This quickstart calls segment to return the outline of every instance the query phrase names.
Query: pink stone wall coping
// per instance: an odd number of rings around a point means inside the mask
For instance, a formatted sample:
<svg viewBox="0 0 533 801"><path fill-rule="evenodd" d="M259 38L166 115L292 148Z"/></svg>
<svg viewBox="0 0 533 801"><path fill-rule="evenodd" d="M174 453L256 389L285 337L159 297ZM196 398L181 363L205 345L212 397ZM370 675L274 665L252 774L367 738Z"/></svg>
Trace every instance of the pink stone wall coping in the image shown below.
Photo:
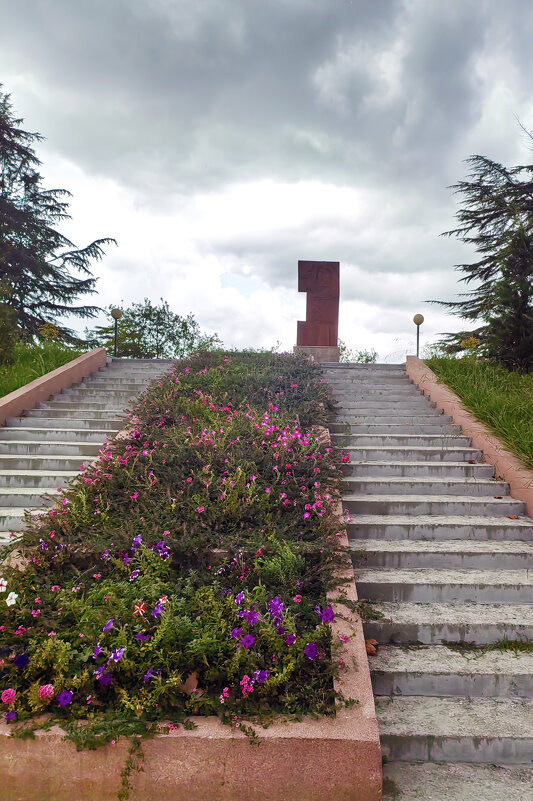
<svg viewBox="0 0 533 801"><path fill-rule="evenodd" d="M339 561L339 580L348 579L327 597L337 615L331 624L333 641L340 642L340 635L347 638L340 651L345 668L334 683L336 690L357 703L353 707L338 707L335 717L306 718L298 722L277 722L264 729L256 726L262 743L253 747L243 733L222 724L216 717L192 717L198 727L192 730L178 729L142 742L145 755L142 773L133 775L130 801L377 801L381 798L382 766L379 735L369 668L360 616L339 602L341 596L352 602L358 601L351 559L346 553ZM9 726L2 723L0 727L0 797L20 801L115 801L128 748L125 740L93 751L76 752L74 745L64 740L64 732L57 726L48 731L37 731L34 741L11 738ZM337 542L342 551L350 545L344 532ZM343 514L339 503L338 516Z"/></svg>
<svg viewBox="0 0 533 801"><path fill-rule="evenodd" d="M0 398L0 426L5 424L7 418L19 416L24 410L34 408L40 402L46 402L52 396L73 385L106 365L106 352L104 348L97 348L79 356L66 364L38 378L26 385Z"/></svg>
<svg viewBox="0 0 533 801"><path fill-rule="evenodd" d="M495 466L496 476L509 483L511 496L527 504L527 514L533 518L533 471L524 466L518 457L508 450L502 441L470 412L466 410L458 396L445 385L439 382L432 370L421 360L415 356L407 356L406 363L407 374L416 385L449 416L453 417L453 422L462 426L463 434L472 438L473 447L483 451L483 461Z"/></svg>

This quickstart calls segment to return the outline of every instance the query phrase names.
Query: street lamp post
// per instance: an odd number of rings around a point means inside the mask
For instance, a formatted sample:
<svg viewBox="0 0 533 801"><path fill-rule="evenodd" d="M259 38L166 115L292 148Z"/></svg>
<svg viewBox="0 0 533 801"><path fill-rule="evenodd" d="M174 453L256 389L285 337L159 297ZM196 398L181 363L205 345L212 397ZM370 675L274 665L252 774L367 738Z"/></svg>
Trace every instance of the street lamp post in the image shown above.
<svg viewBox="0 0 533 801"><path fill-rule="evenodd" d="M111 315L115 322L114 337L114 356L117 357L117 351L118 329L118 321L122 316L122 311L118 308L113 308L111 311Z"/></svg>
<svg viewBox="0 0 533 801"><path fill-rule="evenodd" d="M417 327L417 337L416 354L419 358L419 353L420 331L420 326L424 321L424 316L418 313L413 316L413 321Z"/></svg>

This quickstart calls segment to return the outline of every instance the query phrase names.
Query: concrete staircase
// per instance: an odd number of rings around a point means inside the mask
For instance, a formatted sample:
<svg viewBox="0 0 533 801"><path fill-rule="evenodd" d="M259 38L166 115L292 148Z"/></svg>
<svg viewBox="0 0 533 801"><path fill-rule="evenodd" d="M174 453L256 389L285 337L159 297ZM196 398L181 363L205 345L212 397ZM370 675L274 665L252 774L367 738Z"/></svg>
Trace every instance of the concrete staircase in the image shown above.
<svg viewBox="0 0 533 801"><path fill-rule="evenodd" d="M145 389L149 381L162 375L170 367L171 361L132 359L112 359L106 367L34 409L27 410L22 417L8 418L5 427L0 427L0 544L9 540L10 536L23 528L25 508L38 509L51 503L58 489L65 486L78 475L82 463L87 464L95 458L106 439L110 439L123 427L127 408L138 394Z"/></svg>
<svg viewBox="0 0 533 801"><path fill-rule="evenodd" d="M494 479L494 468L481 462L482 454L410 381L402 365L347 365L323 364L325 380L331 385L340 407L330 427L333 441L349 450L351 462L345 465L344 507L351 517L348 527L359 597L372 602L371 618L365 622L365 636L379 641L378 655L369 657L384 757L388 760L384 798L488 801L512 797L514 801L533 800L533 652L486 648L504 640L533 640L533 521L525 516L525 504L510 497L507 483Z"/></svg>

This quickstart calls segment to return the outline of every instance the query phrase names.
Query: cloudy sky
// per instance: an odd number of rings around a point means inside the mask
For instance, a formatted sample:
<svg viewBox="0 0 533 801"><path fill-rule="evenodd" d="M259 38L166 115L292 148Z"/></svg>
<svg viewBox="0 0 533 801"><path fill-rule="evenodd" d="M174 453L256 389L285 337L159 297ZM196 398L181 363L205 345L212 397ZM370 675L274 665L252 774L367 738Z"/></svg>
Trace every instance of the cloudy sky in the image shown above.
<svg viewBox="0 0 533 801"><path fill-rule="evenodd" d="M27 130L42 132L47 140L38 147L46 187L64 187L72 191L71 220L62 230L79 246L108 235L119 242L93 270L99 278L96 304L104 306L164 297L176 313L193 313L204 330L217 332L227 346L293 348L297 320L305 317L305 296L296 292L298 258L341 261L340 337L353 349L376 348L382 361L401 361L414 345L413 313L425 314L422 342L435 340L439 332L458 329L460 322L425 302L428 298L452 299L461 288L453 264L473 257L461 243L438 236L453 225L457 203L449 186L466 176L465 158L476 152L510 165L531 162L531 150L515 119L533 129L533 6L523 0L275 0L0 0L0 78Z"/></svg>

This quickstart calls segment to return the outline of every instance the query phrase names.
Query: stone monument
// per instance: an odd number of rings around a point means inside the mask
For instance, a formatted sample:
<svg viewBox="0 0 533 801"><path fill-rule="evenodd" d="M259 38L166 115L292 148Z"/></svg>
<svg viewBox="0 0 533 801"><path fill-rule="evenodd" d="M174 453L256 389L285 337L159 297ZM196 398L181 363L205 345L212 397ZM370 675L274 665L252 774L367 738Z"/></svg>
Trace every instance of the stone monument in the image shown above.
<svg viewBox="0 0 533 801"><path fill-rule="evenodd" d="M331 361L339 362L338 333L338 319L340 286L339 281L339 262L319 261L298 261L298 292L307 292L306 321L297 321L297 342L294 352L303 352L313 356L318 362Z"/></svg>

